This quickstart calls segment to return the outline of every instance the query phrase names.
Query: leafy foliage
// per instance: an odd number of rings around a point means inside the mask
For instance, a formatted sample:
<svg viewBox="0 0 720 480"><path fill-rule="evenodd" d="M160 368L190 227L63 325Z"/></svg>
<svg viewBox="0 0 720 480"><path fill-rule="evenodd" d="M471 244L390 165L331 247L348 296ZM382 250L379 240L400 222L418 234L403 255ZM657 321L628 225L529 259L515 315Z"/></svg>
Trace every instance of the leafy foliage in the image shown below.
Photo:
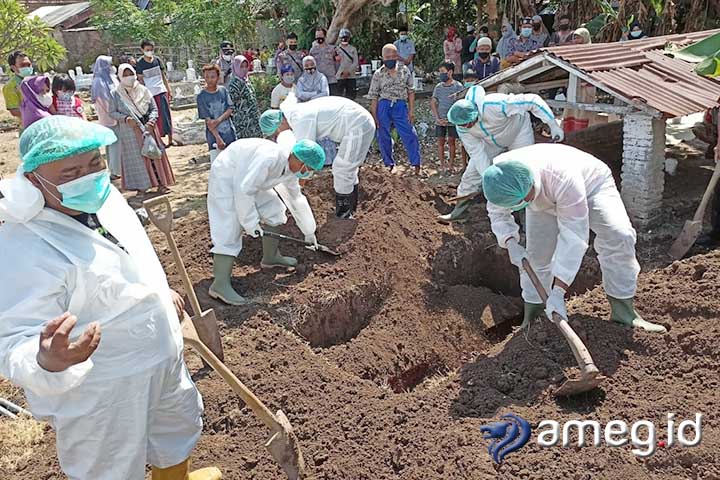
<svg viewBox="0 0 720 480"><path fill-rule="evenodd" d="M29 18L25 9L17 0L1 0L0 5L0 42L0 57L4 61L11 52L21 50L28 54L41 70L48 70L54 67L64 59L66 51L52 36L52 28L36 17Z"/></svg>
<svg viewBox="0 0 720 480"><path fill-rule="evenodd" d="M216 44L223 40L238 41L244 37L252 35L256 13L253 3L240 0L153 0L151 9L141 10L136 7L132 0L90 0L96 15L94 22L97 26L105 30L114 40L125 42L130 41L137 42L146 37L167 45L177 44L184 45Z"/></svg>

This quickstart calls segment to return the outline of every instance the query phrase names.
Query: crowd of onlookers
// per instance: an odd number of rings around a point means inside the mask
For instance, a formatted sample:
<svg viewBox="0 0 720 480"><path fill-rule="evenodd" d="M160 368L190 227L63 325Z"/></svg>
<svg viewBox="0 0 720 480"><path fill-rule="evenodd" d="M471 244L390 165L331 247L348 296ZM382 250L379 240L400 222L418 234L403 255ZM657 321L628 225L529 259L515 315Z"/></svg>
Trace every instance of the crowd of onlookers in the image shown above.
<svg viewBox="0 0 720 480"><path fill-rule="evenodd" d="M197 96L198 117L206 121L206 139L210 150L221 150L237 139L261 137L259 101L249 74L259 70L276 72L280 80L270 94L270 107L276 108L292 94L299 103L334 94L355 100L357 92L356 76L365 60L351 43L352 33L346 28L341 29L335 44L327 42L327 29L318 26L310 49L300 49L296 33L289 33L272 53L267 47L237 52L231 42L223 40L216 59L201 68L205 87ZM171 93L164 63L155 54L155 44L147 39L141 43L142 56L137 59L131 56L121 58L116 69L110 56L99 56L94 64L91 97L99 122L116 132L119 141L109 147L107 153L112 174L122 179L122 188L142 193L153 187L164 193L175 182L165 150L172 145ZM444 60L436 72L439 82L434 88L431 101L442 171L453 172L457 149L466 163L467 157L461 146L456 148L457 131L447 120L447 113L458 93L474 83L522 61L540 47L592 43L590 32L585 28L574 28L568 15L557 16L553 31L549 31L541 16L521 18L516 29L505 20L498 34L483 26L468 25L464 37L452 26L447 28L442 47ZM397 39L382 48L382 67L373 73L368 95L378 130L378 142L385 166L394 167L392 129L402 140L412 166L419 172L420 152L414 121L414 77L416 48L407 26L399 26ZM73 79L64 73L52 76L35 75L31 60L26 54L16 51L7 58L12 74L3 91L7 108L20 122L23 128L48 115L85 116ZM636 21L623 36L622 41L645 37L641 25ZM319 138L330 164L335 154L333 142ZM445 161L445 145L449 149L449 161Z"/></svg>

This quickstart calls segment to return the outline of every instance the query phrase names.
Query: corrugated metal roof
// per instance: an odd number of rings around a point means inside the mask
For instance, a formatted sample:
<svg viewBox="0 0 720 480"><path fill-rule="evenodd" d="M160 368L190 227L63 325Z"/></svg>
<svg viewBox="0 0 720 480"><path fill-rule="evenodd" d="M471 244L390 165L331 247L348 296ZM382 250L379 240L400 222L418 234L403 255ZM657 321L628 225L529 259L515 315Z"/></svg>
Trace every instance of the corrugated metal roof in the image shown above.
<svg viewBox="0 0 720 480"><path fill-rule="evenodd" d="M720 31L720 29L706 31L646 38L644 39L621 42L563 46L547 48L543 50L574 65L584 71L588 72L638 66L652 62L646 58L645 52L664 48L666 44L671 43L681 46L692 44Z"/></svg>
<svg viewBox="0 0 720 480"><path fill-rule="evenodd" d="M64 5L44 6L30 13L28 16L33 17L38 17L44 22L53 28L74 17L84 12L90 8L90 2L80 2Z"/></svg>
<svg viewBox="0 0 720 480"><path fill-rule="evenodd" d="M591 78L598 81L609 89L632 100L640 100L650 107L668 116L682 116L698 112L720 104L720 82L695 74L693 64L665 55L662 51L668 43L684 46L697 42L720 31L717 29L686 34L670 35L623 42L599 44L553 47L542 50L542 54L558 58L568 63L573 67L584 72Z"/></svg>

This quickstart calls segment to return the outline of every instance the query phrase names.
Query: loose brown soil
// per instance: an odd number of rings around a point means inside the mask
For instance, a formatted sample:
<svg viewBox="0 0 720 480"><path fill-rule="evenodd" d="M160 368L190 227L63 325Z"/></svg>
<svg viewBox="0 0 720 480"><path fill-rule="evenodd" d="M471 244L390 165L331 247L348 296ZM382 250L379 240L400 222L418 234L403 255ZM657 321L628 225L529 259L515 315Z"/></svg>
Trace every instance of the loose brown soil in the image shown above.
<svg viewBox="0 0 720 480"><path fill-rule="evenodd" d="M283 409L298 435L312 478L332 480L533 478L538 479L637 479L720 478L720 411L717 392L720 381L720 252L703 253L697 248L692 259L671 263L665 254L671 234L640 241L641 263L654 269L641 274L638 307L646 319L666 325L671 331L664 336L632 331L607 321L610 310L600 286L600 270L591 254L585 260L568 306L573 324L608 380L596 391L571 399L557 399L551 394L575 364L570 350L552 323L536 321L527 333L516 330L523 316L516 270L495 244L482 203L472 207L472 221L452 227L435 222L435 215L450 210L441 197L453 196L451 187L439 186L370 166L361 171L361 205L356 220L340 221L332 216L331 177L322 174L305 188L319 225L318 240L344 254L338 259L282 243L283 254L297 256L301 264L295 272L260 270L261 241L248 239L234 271L235 287L256 302L248 307L227 307L209 299L206 292L212 276L209 232L201 195L192 195L187 207L177 200L176 239L204 308L214 308L220 319L227 365L272 409ZM683 420L704 412L702 444L694 448L661 448L650 459L638 459L626 448L539 448L534 439L497 469L488 455L479 427L512 411L536 426L542 420L596 419L603 424L612 419L653 420L662 426L668 411ZM198 356L186 349L186 359L205 401L205 429L193 460L196 466L218 465L227 479L283 479L283 475L263 446L269 432L216 374L203 369ZM33 460L0 465L1 479L60 479L52 431L46 430L40 445L33 445ZM163 237L152 227L148 228L175 290L183 290ZM693 208L688 200L673 213L680 217ZM299 235L291 220L284 233Z"/></svg>

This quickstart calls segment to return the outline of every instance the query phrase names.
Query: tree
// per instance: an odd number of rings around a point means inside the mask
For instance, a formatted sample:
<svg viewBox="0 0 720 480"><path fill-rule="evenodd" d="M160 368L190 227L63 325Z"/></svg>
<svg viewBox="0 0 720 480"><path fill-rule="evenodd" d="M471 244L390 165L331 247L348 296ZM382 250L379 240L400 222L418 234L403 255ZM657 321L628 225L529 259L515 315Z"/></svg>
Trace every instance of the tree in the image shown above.
<svg viewBox="0 0 720 480"><path fill-rule="evenodd" d="M66 50L52 36L52 28L43 22L37 17L29 17L24 7L16 0L1 0L0 5L0 42L0 58L4 61L13 51L20 50L28 54L41 70L47 70L55 66L65 58Z"/></svg>
<svg viewBox="0 0 720 480"><path fill-rule="evenodd" d="M201 44L216 44L223 40L237 40L245 36L251 36L254 30L254 20L257 15L259 2L236 0L153 0L150 9L139 9L132 0L90 0L95 16L92 23L105 31L113 39L119 42L138 41L148 38L162 44L171 45L195 46Z"/></svg>

